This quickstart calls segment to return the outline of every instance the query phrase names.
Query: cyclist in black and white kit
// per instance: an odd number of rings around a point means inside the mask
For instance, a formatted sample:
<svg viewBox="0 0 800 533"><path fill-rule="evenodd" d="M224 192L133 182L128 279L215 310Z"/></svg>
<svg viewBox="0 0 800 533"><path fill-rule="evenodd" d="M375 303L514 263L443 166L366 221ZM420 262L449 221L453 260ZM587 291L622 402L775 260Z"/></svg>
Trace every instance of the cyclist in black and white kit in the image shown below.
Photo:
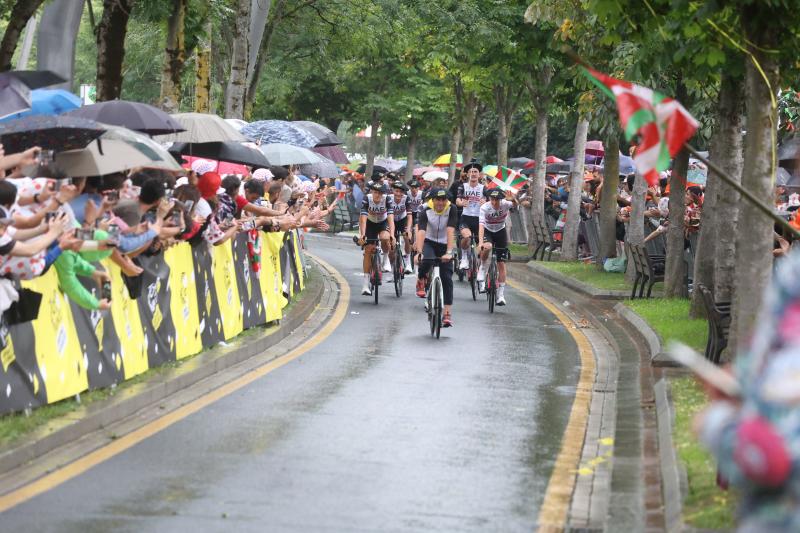
<svg viewBox="0 0 800 533"><path fill-rule="evenodd" d="M359 224L360 235L359 242L363 245L366 239L379 239L384 253L384 260L383 271L391 270L388 255L395 232L392 202L384 192L383 186L379 183L370 183L369 192L364 198L362 203ZM371 296L369 274L372 256L375 251L375 244L368 244L365 248L363 263L364 281L362 295Z"/></svg>
<svg viewBox="0 0 800 533"><path fill-rule="evenodd" d="M481 206L479 218L479 249L481 253L481 264L478 274L478 284L482 286L488 266L488 261L492 248L496 248L498 267L498 285L496 304L501 307L506 304L504 293L506 278L506 267L505 262L508 256L508 236L506 223L510 210L517 202L511 191L502 192L499 188L494 188L488 194L490 201Z"/></svg>
<svg viewBox="0 0 800 533"><path fill-rule="evenodd" d="M417 220L420 209L421 210L423 203L423 193L420 188L421 184L417 179L413 179L407 183L410 189L408 193L409 201L409 210L412 214L412 220L413 226L417 226Z"/></svg>
<svg viewBox="0 0 800 533"><path fill-rule="evenodd" d="M437 188L432 190L429 195L430 199L419 214L416 249L421 258L418 271L417 296L425 298L425 287L427 275L431 268L435 258L441 258L440 272L444 300L443 327L453 326L452 317L453 287L452 277L453 273L452 260L455 255L455 232L457 224L457 208L449 202L446 189Z"/></svg>
<svg viewBox="0 0 800 533"><path fill-rule="evenodd" d="M469 180L459 186L456 201L457 205L463 208L459 226L461 238L460 244L462 252L459 268L463 271L470 267L467 252L470 246L470 241L472 234L477 237L481 205L485 204L485 186L479 182L483 166L476 162L472 162L464 167Z"/></svg>
<svg viewBox="0 0 800 533"><path fill-rule="evenodd" d="M412 218L412 213L410 209L410 200L407 194L408 188L402 181L398 180L392 184L393 195L392 199L393 213L396 233L403 235L404 247L403 246L404 274L412 274L410 258L411 244ZM395 249L395 253L399 253L399 241Z"/></svg>

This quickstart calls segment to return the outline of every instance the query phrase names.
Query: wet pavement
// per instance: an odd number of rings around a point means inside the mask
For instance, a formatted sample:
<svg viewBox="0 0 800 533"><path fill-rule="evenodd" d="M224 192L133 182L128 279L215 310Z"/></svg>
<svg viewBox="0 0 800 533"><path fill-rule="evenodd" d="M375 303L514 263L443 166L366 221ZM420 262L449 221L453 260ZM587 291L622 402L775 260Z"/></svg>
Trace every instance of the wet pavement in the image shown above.
<svg viewBox="0 0 800 533"><path fill-rule="evenodd" d="M329 338L302 356L77 477L0 515L3 531L322 531L529 531L534 527L568 418L579 373L578 350L568 331L536 301L508 287L508 304L490 315L484 297L473 303L467 284L456 282L453 329L444 329L440 340L431 339L421 301L412 294L414 278L406 278L405 295L396 299L390 285L384 287L379 306L360 294L360 251L347 240L319 237L308 240L311 251L336 267L353 289L347 318Z"/></svg>

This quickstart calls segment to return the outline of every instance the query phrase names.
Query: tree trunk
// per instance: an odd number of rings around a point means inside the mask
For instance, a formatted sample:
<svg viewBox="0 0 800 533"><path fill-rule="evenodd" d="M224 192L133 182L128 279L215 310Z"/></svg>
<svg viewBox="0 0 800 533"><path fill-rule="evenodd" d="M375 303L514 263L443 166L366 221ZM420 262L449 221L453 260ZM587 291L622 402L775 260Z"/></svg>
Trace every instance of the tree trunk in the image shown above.
<svg viewBox="0 0 800 533"><path fill-rule="evenodd" d="M12 9L9 18L3 38L0 42L0 71L7 71L12 69L12 58L17 47L20 36L28 21L37 11L42 4L44 0L17 0Z"/></svg>
<svg viewBox="0 0 800 533"><path fill-rule="evenodd" d="M277 0L271 7L264 30L259 48L255 65L252 70L246 95L246 106L248 110L252 108L257 92L257 86L259 82L262 71L268 60L272 39L276 29L283 17L286 0Z"/></svg>
<svg viewBox="0 0 800 533"><path fill-rule="evenodd" d="M194 111L201 113L211 113L211 80L212 34L213 30L212 19L209 17L206 22L205 27L205 35L197 51L196 66L195 100Z"/></svg>
<svg viewBox="0 0 800 533"><path fill-rule="evenodd" d="M717 182L717 197L716 206L718 222L717 239L715 249L714 272L714 296L717 301L733 301L735 292L736 231L722 231L723 226L729 229L738 227L740 194L713 174L709 172L709 184L712 180ZM719 115L717 126L719 134L718 151L710 153L714 161L733 179L740 183L743 161L743 127L744 87L740 80L723 74L721 81L719 104Z"/></svg>
<svg viewBox="0 0 800 533"><path fill-rule="evenodd" d="M377 146L377 140L379 124L379 115L377 110L373 110L371 124L371 134L369 138L367 152L367 158L365 172L365 182L371 179L374 167L374 163Z"/></svg>
<svg viewBox="0 0 800 533"><path fill-rule="evenodd" d="M535 135L534 158L537 162L534 174L529 185L531 205L528 220L528 247L531 254L535 247L534 239L535 233L533 228L534 222L544 220L544 193L545 189L547 145L548 141L549 113L551 98L550 87L554 73L553 67L543 63L540 69L526 78L525 84L536 113L536 130Z"/></svg>
<svg viewBox="0 0 800 533"><path fill-rule="evenodd" d="M743 342L751 333L760 309L764 291L770 282L772 265L773 222L747 201L740 205L736 247L736 291L732 311L734 322L730 331L729 344L734 350L738 349L737 342ZM772 159L777 119L772 110L769 89L753 61L746 61L747 119L742 186L758 198L767 199L772 193L773 174ZM762 52L778 45L776 35L765 31L755 23L756 17L742 16L746 34L753 44L752 51L772 88L778 88L779 66L774 55Z"/></svg>
<svg viewBox="0 0 800 533"><path fill-rule="evenodd" d="M581 219L580 215L581 199L584 173L585 149L588 132L589 122L585 117L579 116L574 142L574 160L573 167L570 177L570 189L568 199L568 205L562 243L562 261L576 261L578 257L578 239L579 227Z"/></svg>
<svg viewBox="0 0 800 533"><path fill-rule="evenodd" d="M616 225L617 203L617 192L619 169L619 140L616 131L607 137L605 144L604 175L599 206L600 240L600 254L603 259L616 256Z"/></svg>
<svg viewBox="0 0 800 533"><path fill-rule="evenodd" d="M453 183L457 168L457 159L458 157L461 138L460 128L456 125L451 129L450 146L450 162L448 170L448 184Z"/></svg>
<svg viewBox="0 0 800 533"><path fill-rule="evenodd" d="M666 297L683 297L687 296L686 277L686 264L684 258L684 249L685 237L684 228L686 180L689 158L689 153L684 149L676 155L670 180L669 211L669 225L667 235L664 292Z"/></svg>
<svg viewBox="0 0 800 533"><path fill-rule="evenodd" d="M243 119L246 94L247 90L247 79L249 52L248 34L250 25L250 14L251 0L238 0L237 12L233 38L233 52L231 61L230 76L227 86L225 104L225 118Z"/></svg>
<svg viewBox="0 0 800 533"><path fill-rule="evenodd" d="M125 39L130 12L135 0L103 0L104 9L102 17L97 29L97 65L96 96L98 102L117 99L121 96L122 76L122 68L125 52Z"/></svg>
<svg viewBox="0 0 800 533"><path fill-rule="evenodd" d="M647 190L647 184L643 176L637 172L635 176L634 184L631 199L631 209L630 218L626 232L626 244L642 244L644 240L644 221L645 201ZM635 278L635 269L632 261L628 259L626 274L626 280L632 283Z"/></svg>
<svg viewBox="0 0 800 533"><path fill-rule="evenodd" d="M495 99L495 104L497 115L497 166L507 166L508 162L508 142L511 132L511 123L517 104L519 95L514 95L513 85L509 84L503 85L498 84L494 86L493 90Z"/></svg>
<svg viewBox="0 0 800 533"><path fill-rule="evenodd" d="M162 68L161 87L159 105L166 113L176 113L179 108L181 93L181 77L185 60L185 22L187 6L187 0L172 0L172 10L167 23L167 32L165 54Z"/></svg>
<svg viewBox="0 0 800 533"><path fill-rule="evenodd" d="M417 135L416 131L412 127L410 135L408 142L407 159L405 174L405 181L406 183L413 179L414 162L416 157L416 151Z"/></svg>
<svg viewBox="0 0 800 533"><path fill-rule="evenodd" d="M465 165L474 157L474 144L478 125L483 111L478 95L473 92L468 92L464 99L463 122L463 155L462 159Z"/></svg>

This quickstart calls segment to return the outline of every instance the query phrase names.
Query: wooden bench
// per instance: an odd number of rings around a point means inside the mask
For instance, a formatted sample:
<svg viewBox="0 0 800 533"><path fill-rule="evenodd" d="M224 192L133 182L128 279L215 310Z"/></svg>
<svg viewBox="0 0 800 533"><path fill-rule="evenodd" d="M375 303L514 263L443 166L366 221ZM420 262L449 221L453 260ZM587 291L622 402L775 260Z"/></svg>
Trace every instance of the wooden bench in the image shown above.
<svg viewBox="0 0 800 533"><path fill-rule="evenodd" d="M553 238L553 231L549 226L546 221L539 219L535 219L533 223L534 237L534 241L536 244L532 258L535 260L539 254L540 255L539 260L545 260L545 253L547 253L547 259L549 262L552 258L552 253L554 249L561 245Z"/></svg>
<svg viewBox="0 0 800 533"><path fill-rule="evenodd" d="M632 261L635 269L636 275L631 294L631 299L635 299L638 287L638 298L644 297L644 291L646 285L647 289L646 297L650 299L653 286L658 282L664 282L664 266L665 256L650 255L646 247L640 244L639 245L627 244L626 247L629 261Z"/></svg>
<svg viewBox="0 0 800 533"><path fill-rule="evenodd" d="M714 296L710 289L701 284L697 284L695 289L699 291L706 313L708 325L708 339L705 351L705 356L708 360L718 364L720 359L721 354L727 345L728 340L728 336L731 320L731 302L716 302Z"/></svg>

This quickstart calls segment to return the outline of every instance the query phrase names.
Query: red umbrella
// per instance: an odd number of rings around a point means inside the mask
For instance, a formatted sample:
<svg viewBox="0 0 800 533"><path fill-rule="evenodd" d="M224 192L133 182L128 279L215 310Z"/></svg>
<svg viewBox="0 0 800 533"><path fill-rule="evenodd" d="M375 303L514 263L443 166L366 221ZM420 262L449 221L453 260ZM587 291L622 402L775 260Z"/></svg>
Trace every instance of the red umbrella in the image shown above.
<svg viewBox="0 0 800 533"><path fill-rule="evenodd" d="M322 147L318 146L310 149L313 151L332 161L337 164L348 164L349 160L343 149L339 146L324 146Z"/></svg>
<svg viewBox="0 0 800 533"><path fill-rule="evenodd" d="M586 148L585 152L589 155L602 156L604 155L604 148L601 140L593 140L586 143Z"/></svg>
<svg viewBox="0 0 800 533"><path fill-rule="evenodd" d="M197 159L201 159L211 161L217 165L215 172L221 175L230 174L236 174L245 176L250 174L250 173L246 166L238 164L226 162L222 162L206 158L189 156L187 155L181 155L182 158L188 162L182 166L185 168L190 169L193 161Z"/></svg>
<svg viewBox="0 0 800 533"><path fill-rule="evenodd" d="M563 160L553 155L548 155L546 158L546 164L551 164L556 163L563 162ZM523 169L530 169L535 168L536 162L532 160L524 165Z"/></svg>

